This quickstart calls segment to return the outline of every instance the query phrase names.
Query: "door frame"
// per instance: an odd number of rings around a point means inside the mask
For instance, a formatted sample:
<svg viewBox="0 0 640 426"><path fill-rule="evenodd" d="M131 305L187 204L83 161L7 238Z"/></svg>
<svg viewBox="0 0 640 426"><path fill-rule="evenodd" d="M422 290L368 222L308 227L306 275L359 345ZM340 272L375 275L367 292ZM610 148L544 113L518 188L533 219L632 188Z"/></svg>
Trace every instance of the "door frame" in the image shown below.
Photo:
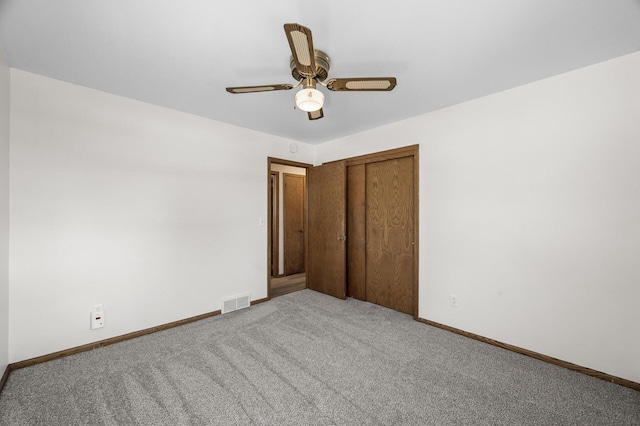
<svg viewBox="0 0 640 426"><path fill-rule="evenodd" d="M274 247L279 247L279 177L279 173L277 172L270 171L269 178L269 190L268 194L269 202L269 211L271 214L267 221L269 228L270 235L269 238L272 257L270 259L270 277L278 277L282 276L279 272L279 250L274 251Z"/></svg>
<svg viewBox="0 0 640 426"><path fill-rule="evenodd" d="M274 219L272 210L267 206L267 222L269 225L267 231L267 300L271 300L271 268L273 252L272 251L272 228L271 224ZM312 164L299 162L271 157L267 157L267 196L271 198L271 170L272 164L284 165L302 168L306 169L306 173L308 173L308 169L314 166ZM308 245L307 232L305 232L304 240L305 254L305 271L307 268L308 257L307 259ZM305 216L304 220L305 226L305 230L308 229L308 212L305 207ZM307 180L305 177L305 205L306 207L308 194Z"/></svg>

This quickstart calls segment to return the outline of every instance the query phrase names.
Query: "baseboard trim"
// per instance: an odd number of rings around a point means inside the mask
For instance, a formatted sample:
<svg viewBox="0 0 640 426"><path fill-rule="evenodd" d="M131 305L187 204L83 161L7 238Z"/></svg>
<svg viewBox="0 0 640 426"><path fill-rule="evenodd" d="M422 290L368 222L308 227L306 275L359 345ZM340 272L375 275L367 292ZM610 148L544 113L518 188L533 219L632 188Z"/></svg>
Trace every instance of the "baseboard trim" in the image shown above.
<svg viewBox="0 0 640 426"><path fill-rule="evenodd" d="M9 364L1 382L0 391L10 372L18 369L23 368L64 357L121 342L146 335L194 322L221 314L221 310L217 310L212 312L207 313L165 324L130 333L95 342L45 355ZM249 302L251 306L268 301L269 297Z"/></svg>
<svg viewBox="0 0 640 426"><path fill-rule="evenodd" d="M207 313L165 324L122 335L80 346L37 357L9 364L8 369L12 371L68 356L121 342L186 324L222 314L220 309L212 312Z"/></svg>
<svg viewBox="0 0 640 426"><path fill-rule="evenodd" d="M157 326L142 330L76 347L41 356L10 364L7 369L1 383L3 386L10 371L12 371L53 360L117 343L168 329L222 314L220 309L215 311ZM251 306L268 301L269 297L249 302Z"/></svg>
<svg viewBox="0 0 640 426"><path fill-rule="evenodd" d="M416 320L422 323L429 325L448 331L476 340L505 349L524 355L552 364L575 371L629 388L640 391L640 384L632 381L568 362L549 356L498 341L482 336L426 319L417 317Z"/></svg>
<svg viewBox="0 0 640 426"><path fill-rule="evenodd" d="M7 381L11 370L10 365L7 365L1 379L0 380L0 391L1 393Z"/></svg>
<svg viewBox="0 0 640 426"><path fill-rule="evenodd" d="M250 306L252 306L269 301L271 299L268 297L266 298L260 299L253 301L250 302Z"/></svg>

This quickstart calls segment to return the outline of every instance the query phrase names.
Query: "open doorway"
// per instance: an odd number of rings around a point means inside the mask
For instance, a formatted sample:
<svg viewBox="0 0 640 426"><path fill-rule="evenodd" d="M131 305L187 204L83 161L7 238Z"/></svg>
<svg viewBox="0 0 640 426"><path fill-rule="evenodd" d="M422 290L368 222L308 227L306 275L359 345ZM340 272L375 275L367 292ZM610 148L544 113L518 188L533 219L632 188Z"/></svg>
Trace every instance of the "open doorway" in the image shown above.
<svg viewBox="0 0 640 426"><path fill-rule="evenodd" d="M306 288L307 238L306 226L307 222L307 184L306 180L307 170L311 165L292 161L269 158L268 163L269 182L268 191L269 209L268 226L269 273L268 280L268 298L275 297Z"/></svg>

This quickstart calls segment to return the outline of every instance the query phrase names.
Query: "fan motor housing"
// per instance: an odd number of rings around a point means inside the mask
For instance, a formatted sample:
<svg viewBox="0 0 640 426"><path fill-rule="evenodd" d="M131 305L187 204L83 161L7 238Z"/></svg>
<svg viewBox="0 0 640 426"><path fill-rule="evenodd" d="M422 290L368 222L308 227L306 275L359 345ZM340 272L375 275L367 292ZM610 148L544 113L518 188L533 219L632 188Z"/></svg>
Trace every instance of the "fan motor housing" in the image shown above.
<svg viewBox="0 0 640 426"><path fill-rule="evenodd" d="M314 54L316 66L316 75L313 77L319 81L324 81L327 77L329 72L330 66L330 61L329 56L325 53L319 50L314 50ZM291 55L290 66L292 75L295 80L299 81L305 77L298 72L294 58Z"/></svg>

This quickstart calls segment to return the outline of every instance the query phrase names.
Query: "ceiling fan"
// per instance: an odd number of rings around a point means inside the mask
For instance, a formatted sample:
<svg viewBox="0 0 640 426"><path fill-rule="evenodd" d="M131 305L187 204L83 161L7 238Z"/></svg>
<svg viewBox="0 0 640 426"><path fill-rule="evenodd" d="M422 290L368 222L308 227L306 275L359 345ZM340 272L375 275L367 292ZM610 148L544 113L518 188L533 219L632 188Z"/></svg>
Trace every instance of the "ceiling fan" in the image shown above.
<svg viewBox="0 0 640 426"><path fill-rule="evenodd" d="M293 23L284 24L284 28L292 53L290 64L291 71L293 78L299 83L293 84L282 84L236 87L227 87L226 90L230 93L236 94L258 92L265 92L277 90L288 90L302 86L301 90L296 93L295 100L297 108L307 112L309 120L315 120L324 117L322 108L324 101L324 94L315 88L318 84L332 91L391 91L396 85L396 77L332 78L324 82L328 75L330 67L329 57L326 53L314 49L311 30L299 24Z"/></svg>

